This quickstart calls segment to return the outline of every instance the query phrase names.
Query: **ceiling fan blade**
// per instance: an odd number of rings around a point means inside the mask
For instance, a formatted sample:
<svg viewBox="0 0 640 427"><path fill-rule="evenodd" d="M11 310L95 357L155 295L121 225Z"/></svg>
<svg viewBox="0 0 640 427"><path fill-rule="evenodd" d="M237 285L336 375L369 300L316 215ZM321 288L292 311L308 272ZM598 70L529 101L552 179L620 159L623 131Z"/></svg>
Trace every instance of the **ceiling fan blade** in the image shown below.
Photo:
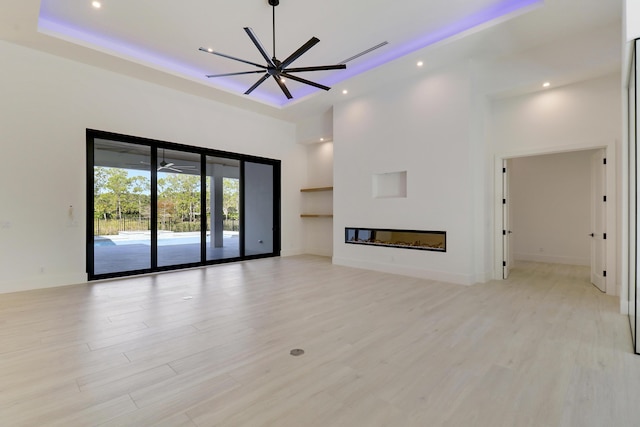
<svg viewBox="0 0 640 427"><path fill-rule="evenodd" d="M170 169L175 164L170 162L168 163L163 160L160 164L160 165L157 170L159 171L163 169Z"/></svg>
<svg viewBox="0 0 640 427"><path fill-rule="evenodd" d="M144 161L140 161L137 163L126 163L126 165L135 166L146 165L150 165L150 163Z"/></svg>
<svg viewBox="0 0 640 427"><path fill-rule="evenodd" d="M378 44L361 52L342 61L340 61L340 64L344 64L348 62L358 58L366 54L382 47L388 44L388 43L389 42L385 41L383 42Z"/></svg>
<svg viewBox="0 0 640 427"><path fill-rule="evenodd" d="M346 69L346 65L344 64L336 64L338 65L317 66L290 68L283 70L289 73L294 72L301 72L316 71L333 70L342 69Z"/></svg>
<svg viewBox="0 0 640 427"><path fill-rule="evenodd" d="M262 70L256 70L256 71L236 72L232 73L228 73L212 75L206 75L207 78L211 78L228 76L243 75L248 74L263 73L266 71Z"/></svg>
<svg viewBox="0 0 640 427"><path fill-rule="evenodd" d="M320 41L317 37L313 37L303 45L282 62L282 68L285 68L302 55L318 43Z"/></svg>
<svg viewBox="0 0 640 427"><path fill-rule="evenodd" d="M322 89L327 91L330 90L330 87L325 86L321 84L310 81L293 75L283 72L279 74L286 78L296 81Z"/></svg>
<svg viewBox="0 0 640 427"><path fill-rule="evenodd" d="M276 81L285 95L288 99L292 99L293 97L288 89L284 83L279 76L273 75L273 77Z"/></svg>
<svg viewBox="0 0 640 427"><path fill-rule="evenodd" d="M249 61L245 60L225 54L200 47L198 50L201 51L233 60L241 62L258 67L264 69L268 68L266 66Z"/></svg>
<svg viewBox="0 0 640 427"><path fill-rule="evenodd" d="M249 94L265 81L268 79L269 75L268 73L265 73L254 85L247 90L244 94L247 95Z"/></svg>
<svg viewBox="0 0 640 427"><path fill-rule="evenodd" d="M275 64L274 64L272 59L270 58L265 49L253 31L250 27L244 27L245 32L246 32L263 57L269 65L275 68ZM264 67L262 68L268 68L266 67L262 66Z"/></svg>

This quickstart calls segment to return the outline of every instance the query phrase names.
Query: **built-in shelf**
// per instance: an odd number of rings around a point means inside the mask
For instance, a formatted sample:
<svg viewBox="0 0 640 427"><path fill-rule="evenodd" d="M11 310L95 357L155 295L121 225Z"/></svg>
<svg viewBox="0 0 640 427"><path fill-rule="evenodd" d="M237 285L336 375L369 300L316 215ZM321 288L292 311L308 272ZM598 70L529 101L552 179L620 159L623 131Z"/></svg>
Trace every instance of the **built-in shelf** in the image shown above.
<svg viewBox="0 0 640 427"><path fill-rule="evenodd" d="M299 191L304 192L313 192L328 191L332 191L333 189L333 187L331 186L329 187L323 187L307 188L303 188Z"/></svg>
<svg viewBox="0 0 640 427"><path fill-rule="evenodd" d="M321 192L331 192L334 188L331 186L324 187L317 187L303 188L299 190L304 193ZM299 215L302 218L333 218L333 214L329 213L304 213ZM311 211L318 210L322 211L333 210L329 207L327 210L327 206L319 206L313 207L307 206ZM321 196L308 196L314 199ZM323 195L320 200L321 200L325 197ZM311 200L310 198L306 200Z"/></svg>

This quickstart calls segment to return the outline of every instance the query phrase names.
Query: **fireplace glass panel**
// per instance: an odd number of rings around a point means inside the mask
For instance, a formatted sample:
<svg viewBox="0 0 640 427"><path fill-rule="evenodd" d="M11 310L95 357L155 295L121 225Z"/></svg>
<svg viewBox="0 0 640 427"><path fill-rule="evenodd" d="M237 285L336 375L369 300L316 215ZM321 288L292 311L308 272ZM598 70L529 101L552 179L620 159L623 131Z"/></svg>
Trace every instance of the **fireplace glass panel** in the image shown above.
<svg viewBox="0 0 640 427"><path fill-rule="evenodd" d="M391 229L348 228L345 228L345 243L379 246L446 252L446 232L442 231L399 230Z"/></svg>

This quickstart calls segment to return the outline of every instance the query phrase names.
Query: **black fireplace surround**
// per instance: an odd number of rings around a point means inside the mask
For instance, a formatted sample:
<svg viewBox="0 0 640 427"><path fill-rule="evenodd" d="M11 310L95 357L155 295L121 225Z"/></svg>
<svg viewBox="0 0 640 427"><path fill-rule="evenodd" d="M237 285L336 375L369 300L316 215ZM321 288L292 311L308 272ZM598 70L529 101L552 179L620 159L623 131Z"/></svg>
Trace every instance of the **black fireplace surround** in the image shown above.
<svg viewBox="0 0 640 427"><path fill-rule="evenodd" d="M446 231L432 231L389 229L363 228L345 227L345 243L353 244L410 249L442 252L446 252Z"/></svg>

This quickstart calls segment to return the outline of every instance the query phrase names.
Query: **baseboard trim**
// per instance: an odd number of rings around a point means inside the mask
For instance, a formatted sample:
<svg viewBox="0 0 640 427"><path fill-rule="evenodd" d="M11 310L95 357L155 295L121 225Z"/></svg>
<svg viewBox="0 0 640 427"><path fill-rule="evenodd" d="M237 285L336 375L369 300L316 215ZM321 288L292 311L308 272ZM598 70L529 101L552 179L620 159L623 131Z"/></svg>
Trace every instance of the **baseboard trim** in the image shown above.
<svg viewBox="0 0 640 427"><path fill-rule="evenodd" d="M45 275L32 276L28 278L12 281L0 282L0 294L10 293L34 290L51 288L74 285L87 283L88 279L86 273L79 273L77 274L67 274Z"/></svg>
<svg viewBox="0 0 640 427"><path fill-rule="evenodd" d="M305 253L303 250L299 249L292 249L288 250L281 250L280 256L283 257L288 257L293 256L304 255Z"/></svg>
<svg viewBox="0 0 640 427"><path fill-rule="evenodd" d="M422 269L403 265L363 261L344 258L333 257L332 262L336 265L363 269L418 278L468 286L476 283L473 276L439 271Z"/></svg>
<svg viewBox="0 0 640 427"><path fill-rule="evenodd" d="M559 264L589 266L590 264L590 259L588 258L572 257L553 255L528 254L516 253L514 257L516 261L526 261L539 262Z"/></svg>

